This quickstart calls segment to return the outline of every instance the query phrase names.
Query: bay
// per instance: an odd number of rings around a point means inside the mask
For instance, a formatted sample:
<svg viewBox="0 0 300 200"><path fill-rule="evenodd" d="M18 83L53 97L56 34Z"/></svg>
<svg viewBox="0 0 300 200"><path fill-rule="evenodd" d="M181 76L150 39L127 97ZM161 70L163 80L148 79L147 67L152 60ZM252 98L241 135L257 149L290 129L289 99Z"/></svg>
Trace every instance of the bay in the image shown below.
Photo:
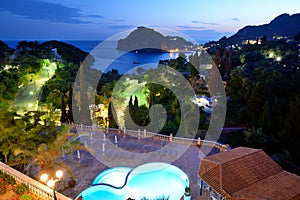
<svg viewBox="0 0 300 200"><path fill-rule="evenodd" d="M95 58L95 62L90 66L105 72L111 71L113 69L117 69L120 74L132 73L130 74L136 73L136 69L140 67L146 70L157 67L160 60L172 59L176 59L180 53L176 52L168 53L170 52L160 53L138 52L126 52L120 51L116 49L117 41L111 41L107 42L91 40L92 41L84 40L63 40L62 42L72 45L82 50L90 53ZM19 41L4 41L8 46L15 49L17 46ZM194 52L185 52L187 57ZM41 43L46 41L37 41ZM108 62L103 62L104 59Z"/></svg>

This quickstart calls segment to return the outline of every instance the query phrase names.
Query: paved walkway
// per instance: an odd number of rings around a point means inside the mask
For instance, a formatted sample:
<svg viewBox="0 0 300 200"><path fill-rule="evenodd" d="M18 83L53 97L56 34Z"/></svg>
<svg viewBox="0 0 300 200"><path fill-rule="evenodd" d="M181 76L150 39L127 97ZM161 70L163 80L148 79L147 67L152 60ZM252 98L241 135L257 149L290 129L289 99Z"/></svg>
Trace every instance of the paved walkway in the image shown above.
<svg viewBox="0 0 300 200"><path fill-rule="evenodd" d="M14 109L16 109L18 114L22 115L27 112L30 111L36 111L38 108L38 101L42 86L43 86L45 82L51 78L54 75L56 67L56 64L51 64L48 66L43 66L40 72L40 75L38 76L29 83L25 85L24 85L20 88L17 96L14 100L11 107Z"/></svg>
<svg viewBox="0 0 300 200"><path fill-rule="evenodd" d="M80 192L89 187L95 177L104 170L113 166L124 166L135 167L144 163L157 161L166 162L174 165L180 168L189 176L192 195L192 199L207 199L207 195L203 196L199 196L200 190L198 183L198 178L197 176L200 163L200 157L206 154L213 154L219 152L219 149L214 149L210 152L211 149L207 147L202 147L201 149L197 146L189 146L172 143L165 141L149 138L143 138L139 139L128 135L116 134L108 134L104 137L104 133L97 132L87 135L81 138L84 144L94 149L95 153L83 152L80 153L80 159L75 154L73 160L68 160L69 165L76 177L76 187L63 191L62 193L74 199ZM186 149L182 155L181 149ZM117 146L115 143L115 138L117 138Z"/></svg>

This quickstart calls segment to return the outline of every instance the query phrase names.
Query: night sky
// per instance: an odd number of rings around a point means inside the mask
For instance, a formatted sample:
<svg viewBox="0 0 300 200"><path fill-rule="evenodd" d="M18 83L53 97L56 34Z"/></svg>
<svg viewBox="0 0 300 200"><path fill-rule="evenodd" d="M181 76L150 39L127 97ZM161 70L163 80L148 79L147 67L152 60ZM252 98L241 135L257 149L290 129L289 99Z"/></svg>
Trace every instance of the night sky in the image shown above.
<svg viewBox="0 0 300 200"><path fill-rule="evenodd" d="M102 40L120 32L140 26L164 28L175 30L188 35L198 41L216 40L223 36L230 36L246 25L258 25L268 23L277 16L283 13L294 14L300 12L300 0L253 0L249 1L239 0L191 0L187 1L171 0L63 0L0 0L0 21L1 27L0 36L0 40L48 40L52 39L63 40Z"/></svg>

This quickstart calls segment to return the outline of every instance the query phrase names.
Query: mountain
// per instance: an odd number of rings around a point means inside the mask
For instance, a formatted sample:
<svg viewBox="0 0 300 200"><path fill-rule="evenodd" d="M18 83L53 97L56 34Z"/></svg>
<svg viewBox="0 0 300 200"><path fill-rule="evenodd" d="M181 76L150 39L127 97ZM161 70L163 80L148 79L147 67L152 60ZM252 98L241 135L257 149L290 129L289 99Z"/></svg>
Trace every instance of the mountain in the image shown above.
<svg viewBox="0 0 300 200"><path fill-rule="evenodd" d="M229 37L230 38L224 37L219 40L219 43L228 45L231 44L236 44L236 43L240 44L245 40L256 40L256 38L266 36L267 40L271 40L274 36L281 36L291 38L299 32L300 32L300 14L288 15L290 14L282 14L277 17L270 22L269 24L265 24L256 26L247 26L241 29L235 34Z"/></svg>
<svg viewBox="0 0 300 200"><path fill-rule="evenodd" d="M164 36L160 33L156 31L153 29L148 28L141 26L143 27L139 27L128 35L125 39L120 39L118 42L117 50L130 51L135 51L137 50L147 52L165 52L170 51L175 49L182 50L193 47L194 46L192 42L187 41L184 39L180 37L176 36Z"/></svg>
<svg viewBox="0 0 300 200"><path fill-rule="evenodd" d="M62 56L62 58L68 62L72 62L78 65L86 59L87 59L88 63L90 63L94 62L94 58L88 53L70 44L54 40L50 40L52 41L48 41L41 44L41 46L51 48L56 48L58 53Z"/></svg>

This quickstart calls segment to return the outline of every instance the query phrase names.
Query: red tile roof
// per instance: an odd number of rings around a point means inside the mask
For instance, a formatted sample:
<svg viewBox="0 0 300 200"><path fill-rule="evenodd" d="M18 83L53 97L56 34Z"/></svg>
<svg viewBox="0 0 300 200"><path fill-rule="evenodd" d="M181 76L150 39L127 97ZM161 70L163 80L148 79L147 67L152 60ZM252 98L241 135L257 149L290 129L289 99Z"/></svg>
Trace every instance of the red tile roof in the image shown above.
<svg viewBox="0 0 300 200"><path fill-rule="evenodd" d="M241 199L294 199L292 198L300 199L300 177L285 171L274 161L266 154L262 150L242 147L239 147L226 152L224 152L203 158L201 161L199 172L199 176L217 192L227 198L225 199L232 199L236 200Z"/></svg>

